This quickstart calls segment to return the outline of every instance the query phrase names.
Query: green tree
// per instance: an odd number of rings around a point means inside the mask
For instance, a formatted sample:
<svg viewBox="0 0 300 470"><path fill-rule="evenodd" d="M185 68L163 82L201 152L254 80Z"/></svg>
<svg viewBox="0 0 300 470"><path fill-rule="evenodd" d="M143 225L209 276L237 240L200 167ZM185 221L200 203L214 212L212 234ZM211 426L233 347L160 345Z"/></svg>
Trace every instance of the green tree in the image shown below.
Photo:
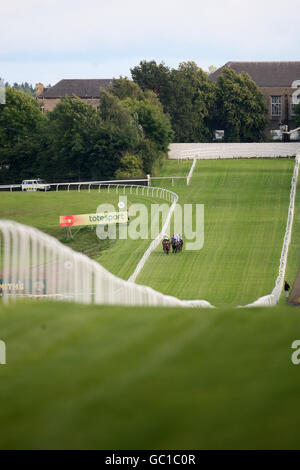
<svg viewBox="0 0 300 470"><path fill-rule="evenodd" d="M75 96L71 97L65 96L50 114L48 113L49 124L46 138L47 144L46 161L49 161L48 170L53 176L53 178L61 178L61 176L68 179L80 179L89 173L88 166L88 157L93 148L93 142L97 128L100 123L99 117L95 109ZM50 153L50 158L47 157Z"/></svg>
<svg viewBox="0 0 300 470"><path fill-rule="evenodd" d="M144 176L143 169L143 164L141 156L135 155L126 154L121 158L120 162L120 166L117 171L116 169L115 176L118 179L129 179L135 177L140 177Z"/></svg>
<svg viewBox="0 0 300 470"><path fill-rule="evenodd" d="M137 85L126 85L127 92L121 95L127 98L121 100L108 91L100 90L100 107L98 111L75 96L63 98L51 113L42 114L38 103L28 95L18 89L7 88L7 104L0 107L0 177L2 181L13 182L26 178L43 177L49 181L106 179L113 177L119 169L122 174L132 174L151 172L154 166L159 163L167 151L172 134L169 118L164 114L160 103L154 92L148 91L144 94ZM132 93L133 89L139 93Z"/></svg>
<svg viewBox="0 0 300 470"><path fill-rule="evenodd" d="M144 95L142 90L137 83L134 82L125 77L120 77L119 79L115 79L113 80L113 84L111 89L111 93L115 96L116 96L121 100L123 100L127 98L138 99L136 100L144 99Z"/></svg>
<svg viewBox="0 0 300 470"><path fill-rule="evenodd" d="M38 162L40 143L39 139L41 126L45 118L40 112L40 108L37 102L27 94L20 90L8 87L6 89L6 105L0 105L0 177L2 181L15 182L27 177L34 176L33 171L38 168Z"/></svg>
<svg viewBox="0 0 300 470"><path fill-rule="evenodd" d="M177 142L206 142L211 140L212 136L212 128L211 119L213 112L215 97L215 84L208 79L208 74L201 69L193 62L185 62L180 64L177 70L173 69L171 75L171 97L168 104L164 107L170 115L173 129L175 133L175 138Z"/></svg>
<svg viewBox="0 0 300 470"><path fill-rule="evenodd" d="M169 145L172 140L174 135L169 118L163 111L161 104L156 104L147 99L140 101L127 99L126 104L130 107L131 111L137 118L138 123L143 132L143 138L140 142L139 147L139 151L143 161L143 166L145 173L152 173L154 169L158 167L167 153Z"/></svg>
<svg viewBox="0 0 300 470"><path fill-rule="evenodd" d="M163 64L165 63L158 64L154 61L147 62L143 60L138 66L131 69L132 78L143 90L150 89L156 93L163 106L164 112L169 114L174 132L174 141L179 142L207 141L212 138L211 119L215 98L215 84L209 80L208 75L193 62L187 62L181 63L177 69L170 69Z"/></svg>
<svg viewBox="0 0 300 470"><path fill-rule="evenodd" d="M101 154L103 158L103 171L105 176L112 176L119 167L121 158L127 153L134 153L142 137L142 133L137 121L123 101L119 100L117 97L102 89L100 96L100 102L99 113L102 123L102 127L99 131L99 135L95 147Z"/></svg>
<svg viewBox="0 0 300 470"><path fill-rule="evenodd" d="M224 68L217 81L217 96L215 118L215 128L220 128L225 130L225 141L230 142L259 142L265 139L264 132L267 120L267 108L264 97L255 83L248 74L243 73L239 74L228 68Z"/></svg>
<svg viewBox="0 0 300 470"><path fill-rule="evenodd" d="M208 68L208 74L210 75L215 72L215 71L219 68L214 65L210 65Z"/></svg>
<svg viewBox="0 0 300 470"><path fill-rule="evenodd" d="M32 98L20 90L8 87L6 89L6 104L0 107L0 145L12 144L31 134L36 132L37 128L43 117L42 117L39 104Z"/></svg>
<svg viewBox="0 0 300 470"><path fill-rule="evenodd" d="M137 83L141 87L142 91L148 89L153 91L160 97L161 101L165 101L165 97L168 93L170 70L164 63L157 64L154 60L150 61L144 61L146 60L140 62L140 64L130 70L133 81Z"/></svg>
<svg viewBox="0 0 300 470"><path fill-rule="evenodd" d="M157 150L166 153L168 150L169 143L172 141L173 133L169 118L164 113L161 105L152 104L147 98L142 101L127 99L125 102L132 114L136 116L138 120L138 123L141 127L146 138L153 141L156 145Z"/></svg>

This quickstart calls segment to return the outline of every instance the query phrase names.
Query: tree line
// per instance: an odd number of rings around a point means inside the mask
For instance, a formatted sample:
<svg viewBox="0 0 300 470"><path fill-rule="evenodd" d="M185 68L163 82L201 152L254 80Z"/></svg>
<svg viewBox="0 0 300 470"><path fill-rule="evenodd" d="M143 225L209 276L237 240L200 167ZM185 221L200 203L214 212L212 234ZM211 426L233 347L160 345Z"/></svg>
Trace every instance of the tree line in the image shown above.
<svg viewBox="0 0 300 470"><path fill-rule="evenodd" d="M154 91L163 105L164 112L170 116L172 127L174 131L174 142L211 142L214 138L214 130L221 129L225 131L224 138L225 142L259 142L265 139L264 131L267 123L267 107L263 95L253 80L245 73L238 74L230 68L224 68L215 82L209 78L209 74L205 72L193 62L182 62L177 69L167 67L163 62L158 64L154 61L141 61L139 65L131 69L132 78L143 90L149 89Z"/></svg>
<svg viewBox="0 0 300 470"><path fill-rule="evenodd" d="M25 82L19 83L15 82L11 85L10 83L6 81L6 83L0 76L0 82L2 81L4 84L5 88L11 87L16 89L21 90L26 93L33 97L35 96L35 90L32 84Z"/></svg>
<svg viewBox="0 0 300 470"><path fill-rule="evenodd" d="M88 180L104 179L113 177L124 178L135 176L142 176L155 170L167 153L168 147L173 138L173 134L169 117L164 114L161 103L152 91L143 91L133 82L122 78L115 81L110 92L101 89L99 110L95 109L75 96L63 98L53 111L43 114L37 101L19 89L8 87L6 91L6 104L0 106L0 182L16 182L26 178L41 177L49 181Z"/></svg>
<svg viewBox="0 0 300 470"><path fill-rule="evenodd" d="M64 97L52 112L41 114L39 103L30 95L31 86L6 86L6 104L0 106L0 182L13 182L32 177L41 177L51 181L117 178L126 178L142 176L156 171L165 157L171 142L209 142L214 140L214 131L222 128L225 132L224 140L228 142L258 142L264 140L267 111L262 93L247 74L238 74L226 67L215 82L209 79L209 75L193 62L183 62L174 70L162 63L158 64L154 61L141 61L139 65L131 69L132 80L125 78L114 79L110 90L100 90L100 102L97 110L76 97Z"/></svg>

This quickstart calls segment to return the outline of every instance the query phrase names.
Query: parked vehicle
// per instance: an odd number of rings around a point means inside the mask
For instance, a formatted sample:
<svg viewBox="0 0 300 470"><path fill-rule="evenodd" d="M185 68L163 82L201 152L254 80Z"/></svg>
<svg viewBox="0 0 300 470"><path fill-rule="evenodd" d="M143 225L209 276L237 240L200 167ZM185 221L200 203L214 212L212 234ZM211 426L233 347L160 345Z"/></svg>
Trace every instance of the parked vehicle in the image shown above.
<svg viewBox="0 0 300 470"><path fill-rule="evenodd" d="M23 180L22 183L22 191L47 191L51 189L49 184L47 184L44 180L40 179L34 179L30 180Z"/></svg>

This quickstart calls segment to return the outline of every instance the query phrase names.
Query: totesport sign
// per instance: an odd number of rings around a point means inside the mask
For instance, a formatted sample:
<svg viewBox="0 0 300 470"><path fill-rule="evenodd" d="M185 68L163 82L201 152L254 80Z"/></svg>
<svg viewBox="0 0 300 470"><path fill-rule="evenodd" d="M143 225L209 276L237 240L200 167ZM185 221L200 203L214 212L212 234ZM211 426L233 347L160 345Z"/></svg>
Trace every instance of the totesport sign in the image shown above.
<svg viewBox="0 0 300 470"><path fill-rule="evenodd" d="M60 216L60 227L68 227L84 225L97 225L99 224L104 225L122 223L127 223L128 219L128 215L127 211L123 211L119 212L112 212L104 213L88 214L72 215L68 215Z"/></svg>

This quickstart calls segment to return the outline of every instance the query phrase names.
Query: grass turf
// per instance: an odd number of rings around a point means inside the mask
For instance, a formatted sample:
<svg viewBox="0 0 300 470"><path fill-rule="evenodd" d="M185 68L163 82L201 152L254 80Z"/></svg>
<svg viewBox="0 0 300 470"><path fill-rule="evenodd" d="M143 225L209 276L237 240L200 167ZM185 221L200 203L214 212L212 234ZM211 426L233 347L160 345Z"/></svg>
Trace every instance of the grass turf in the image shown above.
<svg viewBox="0 0 300 470"><path fill-rule="evenodd" d="M292 289L295 281L299 274L300 270L300 179L299 177L297 185L295 205L294 218L292 233L291 242L288 253L288 256L286 272L286 278ZM283 294L279 302L283 305L286 300Z"/></svg>
<svg viewBox="0 0 300 470"><path fill-rule="evenodd" d="M193 309L102 307L25 301L6 307L0 306L0 337L7 344L7 364L0 367L0 448L39 448L170 449L299 448L298 425L300 417L299 398L299 381L300 367L291 363L291 342L300 336L299 310L286 306L267 309L233 309L203 310Z"/></svg>
<svg viewBox="0 0 300 470"><path fill-rule="evenodd" d="M0 339L7 343L7 365L0 367L0 448L47 448L160 449L299 448L297 429L299 418L299 368L291 363L291 343L300 336L299 309L283 305L268 309L233 309L229 307L212 310L192 309L103 307L24 301L5 307L0 304ZM253 280L257 274L264 294L272 290L278 267L286 220L293 161L262 161L260 166L252 160L245 165L218 166L220 162L198 162L189 187L182 181L176 181L174 189L180 196L180 202L205 202L205 247L198 253L193 253L196 263L188 252L165 259L158 251L151 257L142 274L152 268L152 279L160 276L159 290L165 290L167 282L175 270L179 295L184 297L217 272L217 260L223 257L227 271L223 267L212 292L225 293L235 279L246 298L248 278L234 276L229 268L239 269L239 256L244 264L246 257L249 283L254 291ZM64 200L26 205L24 197L14 202L6 196L11 206L4 210L2 192L0 196L1 214L27 224L33 218L38 229L51 230L50 218L57 225L57 214L71 212L92 212L99 202L80 197L72 208L61 192ZM294 228L288 264L288 280L297 275L299 264L299 189L298 185ZM239 249L236 254L231 243L223 244L224 254L217 245L218 257L209 259L209 252L200 258L211 236L222 241L218 230L226 217L231 216L222 233L229 242L231 233ZM161 174L186 174L192 162L167 162ZM206 263L207 271L204 277L199 266L199 260ZM110 245L102 254L109 256L116 245ZM109 262L119 264L116 252ZM157 185L165 185L166 181L158 181ZM260 247L267 242L264 250Z"/></svg>
<svg viewBox="0 0 300 470"><path fill-rule="evenodd" d="M186 252L166 258L159 247L150 257L137 280L167 294L188 299L205 299L218 306L244 304L271 292L276 278L286 221L294 159L270 160L253 160L198 161L189 186L182 180L175 180L174 188L169 180L154 180L156 186L166 186L179 194L179 203L205 203L205 238L203 250ZM117 204L119 198L114 192L98 191L65 192L67 191L47 193L0 193L0 216L34 226L56 237L74 249L82 252L95 259L112 272L125 279L130 275L149 244L150 240L110 240L100 241L89 228L82 228L72 241L66 239L65 230L58 227L58 216L62 214L95 212L100 202ZM298 187L293 235L288 262L287 276L292 286L299 268L299 258L300 233L298 229L300 213L297 209L300 195ZM161 171L161 176L174 175L187 175L192 161L166 161ZM152 202L161 204L162 200L128 194L129 204L142 201L149 209Z"/></svg>
<svg viewBox="0 0 300 470"><path fill-rule="evenodd" d="M95 213L99 205L108 203L113 204L116 211L120 193L123 197L123 188L118 195L113 188L109 193L103 188L100 193L96 190L86 191L52 191L48 193L40 192L0 192L0 218L13 220L24 224L33 226L55 237L63 243L75 250L83 253L101 263L106 269L122 278L127 279L133 272L139 260L149 245L150 241L141 239L134 240L130 239L125 240L113 239L99 240L93 227L83 227L78 231L79 227L72 228L72 233L76 234L73 240L68 239L66 229L59 227L59 215ZM149 209L152 203L161 203L161 199L143 196L130 193L128 188L125 195L128 199L128 208L134 203L143 203ZM149 212L149 223L150 221L150 209Z"/></svg>
<svg viewBox="0 0 300 470"><path fill-rule="evenodd" d="M235 160L198 161L189 186L182 180L177 180L173 189L168 181L158 182L172 189L179 194L179 204L192 203L205 204L205 237L203 249L196 251L185 251L181 254L165 257L160 247L153 253L136 281L148 285L167 294L186 299L206 299L216 306L225 305L243 305L271 292L277 275L284 234L286 225L294 160L284 159L242 159ZM161 171L162 176L173 173L186 175L192 162L179 163L175 161L167 161ZM300 255L296 255L297 263Z"/></svg>

